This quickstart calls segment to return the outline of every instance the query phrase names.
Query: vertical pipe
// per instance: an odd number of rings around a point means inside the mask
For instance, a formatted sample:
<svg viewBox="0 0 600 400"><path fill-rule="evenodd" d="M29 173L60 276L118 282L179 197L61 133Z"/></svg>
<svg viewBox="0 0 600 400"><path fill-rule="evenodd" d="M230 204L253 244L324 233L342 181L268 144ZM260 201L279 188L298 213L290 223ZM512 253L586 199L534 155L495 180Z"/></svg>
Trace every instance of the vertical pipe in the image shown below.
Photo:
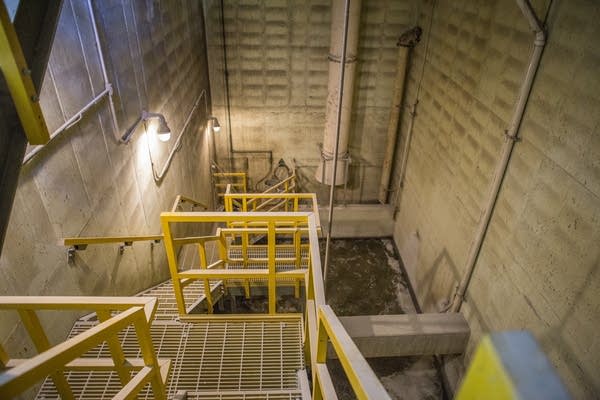
<svg viewBox="0 0 600 400"><path fill-rule="evenodd" d="M350 131L351 115L358 46L361 0L352 0L349 4L345 4L344 0L333 0L332 6L330 50L328 58L329 62L328 96L326 106L326 120L321 157L322 161L315 174L315 178L320 182L328 185L333 184L330 180L334 153L338 156L338 167L341 168L348 160L348 148ZM335 185L341 185L347 180L346 174L339 173L336 177ZM338 128L340 131L340 135L337 153L335 147ZM339 79L340 68L344 68L344 81ZM344 96L339 96L339 90L344 86ZM346 7L348 13L346 19ZM345 42L345 47L341 46Z"/></svg>
<svg viewBox="0 0 600 400"><path fill-rule="evenodd" d="M514 145L518 139L519 129L523 118L524 112L532 87L534 78L539 65L546 40L546 35L528 0L516 0L519 6L535 34L534 47L525 77L520 88L519 94L509 128L506 132L506 136L502 154L490 190L488 201L474 240L470 249L465 269L465 273L458 287L451 306L451 312L458 312L464 300L465 293L470 282L491 218L508 165Z"/></svg>
<svg viewBox="0 0 600 400"><path fill-rule="evenodd" d="M92 0L88 0L87 3L90 15L91 22L100 63L103 79L105 84L105 88L109 90L109 104L111 112L112 120L114 132L115 137L119 142L121 138L120 131L116 115L116 111L113 99L113 91L112 86L109 81L106 65L104 58L99 35L96 22L95 15L92 4Z"/></svg>
<svg viewBox="0 0 600 400"><path fill-rule="evenodd" d="M331 182L336 182L338 155L340 139L342 112L342 103L344 91L345 64L347 48L348 28L350 9L350 0L345 0L344 15L343 39L340 68L340 75L338 99L338 108L337 115L336 132L333 157L333 166L331 174ZM330 184L330 192L328 216L328 226L326 242L326 248L324 266L324 281L326 283L328 263L330 252L331 233L333 220L333 208L335 189L335 184Z"/></svg>
<svg viewBox="0 0 600 400"><path fill-rule="evenodd" d="M409 111L410 118L409 123L407 130L405 143L403 149L403 150L398 177L398 190L403 187L408 155L412 138L414 123L416 114L416 110L418 103L417 99L412 105ZM398 197L395 201L397 202Z"/></svg>
<svg viewBox="0 0 600 400"><path fill-rule="evenodd" d="M391 109L387 132L386 149L382 170L378 199L380 203L385 204L388 202L390 181L393 161L397 140L398 125L400 118L400 113L404 91L404 86L408 62L410 55L410 49L419 42L422 30L418 26L407 31L400 36L398 43L399 48L397 68Z"/></svg>
<svg viewBox="0 0 600 400"><path fill-rule="evenodd" d="M387 131L386 148L382 169L378 199L381 204L386 204L388 199L388 194L392 165L397 139L397 133L401 107L408 56L408 48L401 46L399 50L396 79L395 80L394 91Z"/></svg>

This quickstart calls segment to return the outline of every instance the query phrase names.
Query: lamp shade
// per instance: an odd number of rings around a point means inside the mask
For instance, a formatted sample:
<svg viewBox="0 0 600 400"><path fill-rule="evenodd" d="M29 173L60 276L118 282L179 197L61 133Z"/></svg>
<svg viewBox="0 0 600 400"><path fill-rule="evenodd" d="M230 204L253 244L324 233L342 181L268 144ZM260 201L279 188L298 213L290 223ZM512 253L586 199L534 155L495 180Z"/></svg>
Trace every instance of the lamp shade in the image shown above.
<svg viewBox="0 0 600 400"><path fill-rule="evenodd" d="M164 117L160 116L162 117L158 117L159 121L159 124L156 132L157 136L160 141L165 142L169 141L171 137L171 131Z"/></svg>
<svg viewBox="0 0 600 400"><path fill-rule="evenodd" d="M217 133L220 132L221 128L220 124L217 118L213 116L212 116L208 119L212 120L212 127L213 131Z"/></svg>

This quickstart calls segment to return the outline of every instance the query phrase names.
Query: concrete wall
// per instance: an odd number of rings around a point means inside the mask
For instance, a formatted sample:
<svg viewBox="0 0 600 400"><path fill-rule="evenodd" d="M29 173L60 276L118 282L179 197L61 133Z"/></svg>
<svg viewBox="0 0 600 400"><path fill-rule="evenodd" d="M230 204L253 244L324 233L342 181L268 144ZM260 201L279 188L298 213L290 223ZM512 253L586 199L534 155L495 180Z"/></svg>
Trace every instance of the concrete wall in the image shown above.
<svg viewBox="0 0 600 400"><path fill-rule="evenodd" d="M234 149L239 150L273 150L275 161L282 157L291 167L295 158L305 191L316 191L321 195L328 193L327 187L315 184L314 175L320 159L319 143L323 140L328 73L327 57L330 43L330 0L313 0L305 2L265 0L225 0L225 27L230 85L231 124ZM360 28L360 38L350 151L353 161L347 201L356 203L376 201L385 142L385 132L390 109L397 54L396 43L398 36L415 20L416 10L412 1L379 0L375 1L363 1ZM250 156L249 171L254 184L270 170L264 154ZM224 165L226 160L226 137L222 134L219 149L220 160ZM212 36L209 29L209 49L221 40L219 31ZM215 57L210 57L210 63L223 63ZM213 92L222 91L213 86ZM238 162L237 166L244 166L244 162ZM221 104L215 98L215 105Z"/></svg>
<svg viewBox="0 0 600 400"><path fill-rule="evenodd" d="M600 96L600 49L598 45L600 6L596 1L554 1L547 19L549 38L521 129L522 140L516 144L485 242L480 255L462 312L467 316L473 332L467 360L482 333L494 330L527 329L533 332L576 398L593 398L600 393L598 324L600 313L600 249L600 139L598 135ZM403 190L396 197L398 210L395 232L395 239L425 312L435 310L451 297L463 273L468 251L479 221L520 84L531 52L533 36L514 1L438 1L433 14L433 23ZM408 102L414 102L426 52L425 41L416 50L408 85ZM423 2L419 20L427 33L433 4L431 0ZM533 1L538 16L545 17L549 1ZM398 150L404 146L408 119L404 114Z"/></svg>
<svg viewBox="0 0 600 400"><path fill-rule="evenodd" d="M67 264L66 248L60 244L63 237L84 236L160 234L159 213L170 208L176 195L181 193L205 202L211 202L208 160L210 151L204 131L206 110L203 101L193 117L182 143L163 181L155 184L149 158L149 148L156 168L159 172L196 99L203 90L208 90L208 81L202 8L198 1L168 2L131 1L93 1L110 78L113 84L121 135L138 118L142 109L164 113L173 133L173 139L167 144L160 143L140 127L130 145L119 144L114 136L108 104L106 97L75 125L49 144L22 169L17 195L0 261L0 294L8 295L131 295L169 278L163 245L152 247L146 242L136 244L119 255L117 245L93 246L78 254L73 264ZM75 113L104 88L86 0L65 0L48 69L41 93L41 103L50 131L54 130ZM1 313L0 318L0 340L14 357L28 353L31 346L23 337L22 328L15 315ZM63 340L71 326L73 315L42 313L52 341Z"/></svg>

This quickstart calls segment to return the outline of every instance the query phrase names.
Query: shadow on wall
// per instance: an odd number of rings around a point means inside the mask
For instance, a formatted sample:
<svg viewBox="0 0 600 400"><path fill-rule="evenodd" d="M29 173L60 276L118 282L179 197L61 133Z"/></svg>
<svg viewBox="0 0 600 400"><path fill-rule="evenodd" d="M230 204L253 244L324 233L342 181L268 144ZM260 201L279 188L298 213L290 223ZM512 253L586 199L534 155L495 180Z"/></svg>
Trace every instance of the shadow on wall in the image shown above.
<svg viewBox="0 0 600 400"><path fill-rule="evenodd" d="M569 320L574 314L573 310L583 301L585 301L585 297L592 298L598 295L598 290L591 285L598 280L597 276L600 272L600 251L596 258L596 263L587 271L585 282L578 290L573 290L574 295L570 306L556 324L543 332L538 338L543 348L555 350L573 377L583 376L581 383L591 385L591 388L586 388L588 392L600 394L600 384L598 380L597 371L585 370L580 360L574 357L578 352L573 349L572 345L563 338L563 334L568 326ZM593 354L594 349L590 349ZM598 315L595 316L597 321Z"/></svg>
<svg viewBox="0 0 600 400"><path fill-rule="evenodd" d="M445 247L444 247L433 262L432 266L426 269L427 273L419 279L420 285L420 292L422 295L422 304L423 310L434 312L438 312L442 310L447 306L446 301L451 299L455 288L455 282L460 281L460 275L456 265Z"/></svg>

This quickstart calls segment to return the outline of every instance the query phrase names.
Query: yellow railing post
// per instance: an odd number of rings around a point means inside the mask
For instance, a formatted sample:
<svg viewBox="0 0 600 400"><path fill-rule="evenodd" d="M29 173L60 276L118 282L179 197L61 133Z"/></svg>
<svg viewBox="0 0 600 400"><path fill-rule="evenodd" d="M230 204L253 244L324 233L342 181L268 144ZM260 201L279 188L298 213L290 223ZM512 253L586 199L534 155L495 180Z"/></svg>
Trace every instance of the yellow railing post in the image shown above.
<svg viewBox="0 0 600 400"><path fill-rule="evenodd" d="M268 267L269 271L268 280L268 302L269 314L275 314L276 312L276 251L276 243L275 222L269 220L268 225Z"/></svg>
<svg viewBox="0 0 600 400"><path fill-rule="evenodd" d="M296 226L293 236L293 240L295 255L295 265L296 269L300 269L302 265L302 258L301 235L301 231ZM300 280L296 280L295 287L295 297L298 298L300 297Z"/></svg>
<svg viewBox="0 0 600 400"><path fill-rule="evenodd" d="M154 371L151 378L151 384L155 399L160 400L166 399L164 384L162 380L161 373L150 333L150 326L143 313L138 313L138 317L134 321L134 325L145 366L153 367Z"/></svg>
<svg viewBox="0 0 600 400"><path fill-rule="evenodd" d="M18 311L22 321L34 345L39 353L41 353L51 348L50 343L39 320L35 311L27 309L19 309ZM61 369L60 370L50 375L62 399L74 399L74 397L70 387Z"/></svg>
<svg viewBox="0 0 600 400"><path fill-rule="evenodd" d="M181 314L186 314L185 300L180 280L178 276L177 257L175 253L175 248L172 246L165 246L167 258L173 286L175 296L178 308L178 312ZM168 220L162 220L161 222L165 243L172 243L173 240Z"/></svg>
<svg viewBox="0 0 600 400"><path fill-rule="evenodd" d="M117 335L111 335L106 340L109 347L110 352L113 359L116 371L122 384L125 385L130 381L130 375L128 371L123 367L125 362L125 357L119 340ZM100 322L108 321L111 317L110 311L106 310L97 310L96 313Z"/></svg>
<svg viewBox="0 0 600 400"><path fill-rule="evenodd" d="M210 315L214 312L214 306L212 296L209 279L203 279L205 297L207 302L207 310ZM207 269L208 263L206 254L205 243L199 243L198 246L199 255L201 268L203 269Z"/></svg>
<svg viewBox="0 0 600 400"><path fill-rule="evenodd" d="M248 268L248 261L249 253L248 255L249 239L249 233L245 232L241 234L242 241L242 245L241 252L243 260L243 268L246 269ZM246 298L250 298L250 283L248 279L244 279L244 290ZM245 223L245 228L247 228L249 224Z"/></svg>

